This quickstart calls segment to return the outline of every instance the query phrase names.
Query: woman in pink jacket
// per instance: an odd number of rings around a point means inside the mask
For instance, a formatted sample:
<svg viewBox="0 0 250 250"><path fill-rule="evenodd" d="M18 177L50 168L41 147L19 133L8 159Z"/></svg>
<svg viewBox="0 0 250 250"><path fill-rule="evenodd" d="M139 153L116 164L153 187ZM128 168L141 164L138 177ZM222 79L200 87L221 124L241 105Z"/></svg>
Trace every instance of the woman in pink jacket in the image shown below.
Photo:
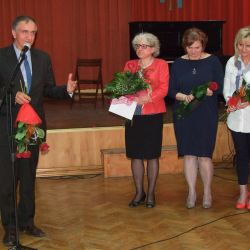
<svg viewBox="0 0 250 250"><path fill-rule="evenodd" d="M132 71L130 72L142 71L143 76L150 85L147 94L136 97L137 106L135 114L132 121L125 124L125 132L126 154L128 158L131 158L131 167L136 190L136 193L133 199L129 204L130 207L136 207L142 204L146 201L146 207L151 208L155 207L155 187L157 178L159 171L159 158L161 155L163 120L163 114L166 110L164 99L168 91L169 75L169 71L167 62L161 59L155 58L159 55L160 49L160 44L158 38L154 35L150 33L140 33L133 38L132 45L139 59L127 61L124 71ZM148 187L147 196L144 188L144 160L147 160L147 171Z"/></svg>

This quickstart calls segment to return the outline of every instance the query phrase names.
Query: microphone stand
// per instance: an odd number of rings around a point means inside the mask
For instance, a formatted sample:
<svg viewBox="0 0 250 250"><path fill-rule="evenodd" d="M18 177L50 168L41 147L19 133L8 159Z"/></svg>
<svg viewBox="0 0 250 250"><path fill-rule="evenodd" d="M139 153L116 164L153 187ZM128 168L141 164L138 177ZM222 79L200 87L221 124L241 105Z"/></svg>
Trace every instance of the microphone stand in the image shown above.
<svg viewBox="0 0 250 250"><path fill-rule="evenodd" d="M10 79L3 91L2 96L2 98L0 95L0 108L1 108L4 97L6 98L7 119L9 119L9 130L10 136L9 134L10 141L10 145L11 167L12 171L13 191L14 211L15 223L15 227L16 241L15 245L9 248L9 250L37 250L37 249L24 246L21 245L19 241L19 232L17 208L16 186L15 165L15 155L14 144L13 125L12 104L12 89L14 85L14 81L17 75L20 71L20 66L23 61L25 57L25 52L27 51L24 51L20 56L19 60L14 69Z"/></svg>

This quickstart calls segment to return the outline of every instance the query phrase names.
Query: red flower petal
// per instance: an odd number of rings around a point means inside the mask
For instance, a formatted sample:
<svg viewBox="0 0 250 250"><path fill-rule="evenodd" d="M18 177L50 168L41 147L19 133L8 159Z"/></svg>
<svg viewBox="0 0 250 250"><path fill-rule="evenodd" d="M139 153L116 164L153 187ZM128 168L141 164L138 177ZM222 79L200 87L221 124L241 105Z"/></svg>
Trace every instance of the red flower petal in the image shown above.
<svg viewBox="0 0 250 250"><path fill-rule="evenodd" d="M209 85L209 89L213 91L216 91L218 88L218 84L215 82L211 82Z"/></svg>
<svg viewBox="0 0 250 250"><path fill-rule="evenodd" d="M22 158L30 158L31 156L31 152L30 151L26 151L22 153Z"/></svg>
<svg viewBox="0 0 250 250"><path fill-rule="evenodd" d="M31 156L31 152L29 151L25 151L21 153L16 153L16 158L30 158Z"/></svg>
<svg viewBox="0 0 250 250"><path fill-rule="evenodd" d="M16 153L16 158L23 158L21 156L23 155L20 153Z"/></svg>
<svg viewBox="0 0 250 250"><path fill-rule="evenodd" d="M130 72L134 73L139 70L138 65L136 62L129 62L127 66L127 68L128 68Z"/></svg>
<svg viewBox="0 0 250 250"><path fill-rule="evenodd" d="M227 105L232 107L236 107L238 103L241 99L240 96L231 96L233 97L229 97L227 104Z"/></svg>
<svg viewBox="0 0 250 250"><path fill-rule="evenodd" d="M19 121L26 124L30 124L37 125L42 123L42 121L36 112L32 107L30 104L26 103L22 105L18 113L16 120L16 125Z"/></svg>
<svg viewBox="0 0 250 250"><path fill-rule="evenodd" d="M47 153L49 150L49 145L45 142L41 144L40 145L39 147L41 152L43 153Z"/></svg>

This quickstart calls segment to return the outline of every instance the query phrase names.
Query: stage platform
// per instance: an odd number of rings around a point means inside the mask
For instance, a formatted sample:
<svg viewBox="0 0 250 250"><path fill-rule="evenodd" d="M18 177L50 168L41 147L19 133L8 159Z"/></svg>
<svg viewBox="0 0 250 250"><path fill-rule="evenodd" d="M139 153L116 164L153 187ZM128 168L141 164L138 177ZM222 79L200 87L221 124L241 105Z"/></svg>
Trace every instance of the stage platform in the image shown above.
<svg viewBox="0 0 250 250"><path fill-rule="evenodd" d="M50 152L45 155L41 155L37 173L38 176L57 176L91 174L104 173L105 177L127 176L131 175L130 168L130 161L125 157L124 144L125 146L124 135L124 119L121 118L108 112L108 101L103 107L100 101L95 109L94 103L75 103L71 109L69 101L53 101L45 102L45 108L47 116L48 130L47 141L50 146ZM171 106L167 106L167 113L164 117L163 148L161 162L161 173L174 173L182 171L182 160L177 158L176 149L176 142L173 129L172 118L172 111ZM227 161L232 156L233 148L231 138L225 123L219 122L216 146L213 157L213 162L218 162Z"/></svg>

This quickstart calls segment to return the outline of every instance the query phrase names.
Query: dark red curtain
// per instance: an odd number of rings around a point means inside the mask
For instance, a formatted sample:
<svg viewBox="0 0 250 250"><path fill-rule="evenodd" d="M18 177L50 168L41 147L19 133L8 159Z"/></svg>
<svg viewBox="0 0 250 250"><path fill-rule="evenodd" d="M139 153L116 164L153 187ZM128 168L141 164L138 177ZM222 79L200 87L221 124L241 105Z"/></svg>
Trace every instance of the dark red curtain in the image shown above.
<svg viewBox="0 0 250 250"><path fill-rule="evenodd" d="M233 51L233 47L234 37L239 28L250 25L250 17L249 13L250 7L250 0L239 0L241 1L233 0L182 0L183 5L182 8L177 8L177 0L165 0L164 3L160 3L160 0L132 0L132 13L131 15L132 21L184 21L207 20L225 20L226 22L223 29L223 50L224 54L232 55Z"/></svg>
<svg viewBox="0 0 250 250"><path fill-rule="evenodd" d="M18 15L31 15L37 20L39 28L36 44L37 47L48 52L51 56L56 77L58 84L65 82L69 72L74 72L76 57L90 58L99 57L103 58L103 67L104 83L112 79L113 73L122 69L126 60L129 58L129 36L128 23L131 21L180 21L203 20L225 20L223 36L223 46L224 54L233 54L233 42L235 34L239 28L250 24L250 0L244 0L239 1L233 0L183 0L183 7L178 9L176 4L177 0L165 0L164 4L157 0L41 0L0 0L0 47L6 46L12 42L11 31L11 22Z"/></svg>
<svg viewBox="0 0 250 250"><path fill-rule="evenodd" d="M6 46L12 42L11 31L11 21L18 15L29 15L35 18L38 23L38 33L35 46L48 52L51 56L54 70L58 84L65 83L69 72L75 72L76 57L87 58L97 58L101 57L103 60L103 73L104 83L112 78L114 72L122 69L129 55L128 22L130 18L131 4L131 0L41 0L0 0L0 47Z"/></svg>

